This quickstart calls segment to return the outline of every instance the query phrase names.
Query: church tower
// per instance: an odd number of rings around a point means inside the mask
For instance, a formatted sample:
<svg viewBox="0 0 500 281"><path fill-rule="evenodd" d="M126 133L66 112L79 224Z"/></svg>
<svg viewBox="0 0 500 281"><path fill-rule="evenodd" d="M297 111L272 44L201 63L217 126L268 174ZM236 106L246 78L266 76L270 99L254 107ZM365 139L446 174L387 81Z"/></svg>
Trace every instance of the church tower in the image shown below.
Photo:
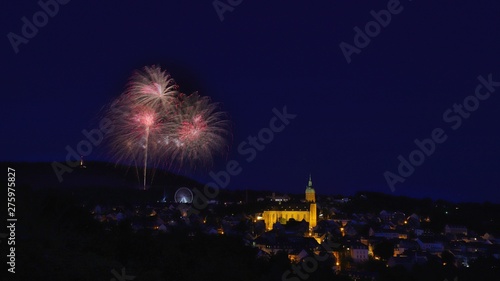
<svg viewBox="0 0 500 281"><path fill-rule="evenodd" d="M309 228L311 229L315 227L317 223L317 209L315 195L315 191L312 185L312 180L311 175L310 173L309 180L308 185L307 185L305 193L305 197L306 201L310 203L309 220Z"/></svg>
<svg viewBox="0 0 500 281"><path fill-rule="evenodd" d="M315 190L313 189L312 182L311 174L310 173L308 185L306 186L305 197L306 201L309 202L315 202Z"/></svg>

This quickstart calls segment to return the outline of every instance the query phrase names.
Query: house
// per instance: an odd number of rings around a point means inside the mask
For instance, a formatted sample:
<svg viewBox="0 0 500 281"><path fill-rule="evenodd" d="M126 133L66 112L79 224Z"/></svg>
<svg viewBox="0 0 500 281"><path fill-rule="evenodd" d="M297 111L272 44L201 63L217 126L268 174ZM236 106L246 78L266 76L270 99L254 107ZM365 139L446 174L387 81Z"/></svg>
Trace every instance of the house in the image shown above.
<svg viewBox="0 0 500 281"><path fill-rule="evenodd" d="M356 236L358 233L356 229L352 223L348 223L343 229L343 235L352 236Z"/></svg>
<svg viewBox="0 0 500 281"><path fill-rule="evenodd" d="M391 222L397 225L401 225L405 224L405 221L407 224L406 216L403 212L397 211L392 214Z"/></svg>
<svg viewBox="0 0 500 281"><path fill-rule="evenodd" d="M417 250L419 247L418 243L414 241L410 240L396 239L394 245L394 256L402 255L404 254L406 250Z"/></svg>
<svg viewBox="0 0 500 281"><path fill-rule="evenodd" d="M390 240L391 239L407 239L407 236L409 236L405 233L401 233L398 231L390 229L387 229L373 230L373 228L370 228L369 232L369 236L380 237Z"/></svg>
<svg viewBox="0 0 500 281"><path fill-rule="evenodd" d="M290 261L294 262L298 262L302 260L308 256L308 253L303 249L299 251L292 251L288 253L288 257Z"/></svg>
<svg viewBox="0 0 500 281"><path fill-rule="evenodd" d="M158 228L159 231L163 232L167 232L167 227L163 224L161 224Z"/></svg>
<svg viewBox="0 0 500 281"><path fill-rule="evenodd" d="M123 221L124 219L125 221L126 216L121 212L120 212L116 214L116 220L119 222Z"/></svg>
<svg viewBox="0 0 500 281"><path fill-rule="evenodd" d="M447 223L444 230L445 234L453 234L458 235L458 234L466 236L468 231L466 227L465 226L457 225L448 225Z"/></svg>
<svg viewBox="0 0 500 281"><path fill-rule="evenodd" d="M414 229L419 228L420 228L420 217L414 213L413 214L409 216L406 220L406 224L410 227Z"/></svg>
<svg viewBox="0 0 500 281"><path fill-rule="evenodd" d="M430 253L436 254L440 253L444 251L444 246L443 242L436 239L432 237L418 237L416 241L420 247L421 251L427 251Z"/></svg>
<svg viewBox="0 0 500 281"><path fill-rule="evenodd" d="M365 245L359 242L352 242L347 244L347 254L352 258L355 263L360 263L368 260L368 247Z"/></svg>
<svg viewBox="0 0 500 281"><path fill-rule="evenodd" d="M387 239L380 237L371 236L368 238L362 238L361 237L360 242L368 246L368 252L370 256L374 256L373 252L374 248L374 246L386 240L388 240Z"/></svg>
<svg viewBox="0 0 500 281"><path fill-rule="evenodd" d="M423 229L419 229L417 228L413 230L415 231L414 232L416 236L420 236L424 234L424 230Z"/></svg>
<svg viewBox="0 0 500 281"><path fill-rule="evenodd" d="M276 195L273 191L272 196L268 196L265 198L267 198L272 202L286 202L290 200L290 196L286 195L288 194L280 195Z"/></svg>
<svg viewBox="0 0 500 281"><path fill-rule="evenodd" d="M351 219L343 217L340 216L342 215L337 215L334 219L334 221L342 227L343 227L348 224L351 220Z"/></svg>
<svg viewBox="0 0 500 281"><path fill-rule="evenodd" d="M288 253L300 253L301 250L315 250L319 245L315 239L310 237L309 237L278 235L276 231L273 230L266 233L257 238L253 241L255 246L261 250L270 254L272 253L276 253L280 251L284 251Z"/></svg>
<svg viewBox="0 0 500 281"><path fill-rule="evenodd" d="M387 266L389 267L402 266L407 270L411 270L411 269L414 264L414 262L413 257L405 256L395 256L388 259Z"/></svg>
<svg viewBox="0 0 500 281"><path fill-rule="evenodd" d="M465 247L467 253L471 253L486 254L488 250L489 246L489 244L481 242L468 242L470 243L466 243Z"/></svg>
<svg viewBox="0 0 500 281"><path fill-rule="evenodd" d="M417 251L411 251L411 252L407 254L389 258L388 263L387 262L388 267L402 266L406 268L407 270L411 270L414 264L422 264L427 262L428 260L425 254L421 252Z"/></svg>
<svg viewBox="0 0 500 281"><path fill-rule="evenodd" d="M492 235L488 233L486 233L482 236L480 237L483 238L485 240L494 241L495 239L496 238Z"/></svg>
<svg viewBox="0 0 500 281"><path fill-rule="evenodd" d="M335 221L331 220L323 220L319 221L316 227L315 232L321 235L321 234L328 233L332 233L341 234L340 226Z"/></svg>
<svg viewBox="0 0 500 281"><path fill-rule="evenodd" d="M385 222L389 222L390 221L392 217L392 213L388 212L384 210L382 210L379 214L379 219L380 217L381 221Z"/></svg>

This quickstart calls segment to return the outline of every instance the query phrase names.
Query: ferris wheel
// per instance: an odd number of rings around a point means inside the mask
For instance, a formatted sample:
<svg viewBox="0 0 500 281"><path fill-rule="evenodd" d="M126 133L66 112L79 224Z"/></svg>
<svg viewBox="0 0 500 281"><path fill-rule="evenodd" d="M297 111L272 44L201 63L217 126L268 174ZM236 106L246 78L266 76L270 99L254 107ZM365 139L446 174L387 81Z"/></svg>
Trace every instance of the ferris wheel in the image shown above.
<svg viewBox="0 0 500 281"><path fill-rule="evenodd" d="M193 194L191 190L189 188L185 187L180 187L175 193L174 198L176 203L191 203L193 199Z"/></svg>

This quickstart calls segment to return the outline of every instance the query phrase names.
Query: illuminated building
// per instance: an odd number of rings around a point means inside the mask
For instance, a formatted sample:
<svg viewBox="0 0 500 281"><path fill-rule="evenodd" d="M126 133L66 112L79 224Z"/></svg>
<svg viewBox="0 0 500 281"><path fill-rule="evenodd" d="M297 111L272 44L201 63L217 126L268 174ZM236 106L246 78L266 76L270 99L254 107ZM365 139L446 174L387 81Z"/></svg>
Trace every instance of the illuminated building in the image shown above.
<svg viewBox="0 0 500 281"><path fill-rule="evenodd" d="M293 219L297 221L301 221L303 220L309 223L309 230L315 227L317 223L317 209L315 193L312 183L311 175L310 174L308 184L305 191L305 199L306 203L291 203L275 205L269 208L264 211L262 216L265 222L267 230L271 230L274 223L279 222L285 225L288 220Z"/></svg>

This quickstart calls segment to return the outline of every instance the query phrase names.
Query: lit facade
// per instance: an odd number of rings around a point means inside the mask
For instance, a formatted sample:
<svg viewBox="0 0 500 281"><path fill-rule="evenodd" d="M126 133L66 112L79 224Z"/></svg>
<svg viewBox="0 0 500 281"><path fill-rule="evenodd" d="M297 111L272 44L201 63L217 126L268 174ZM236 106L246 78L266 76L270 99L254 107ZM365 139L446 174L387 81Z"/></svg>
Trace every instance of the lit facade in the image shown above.
<svg viewBox="0 0 500 281"><path fill-rule="evenodd" d="M294 204L282 205L274 206L269 209L264 211L262 216L265 222L267 229L272 229L273 224L277 222L286 223L289 219L293 219L297 221L301 221L304 220L309 223L309 228L311 229L315 227L317 223L317 208L315 196L315 191L312 185L312 180L310 175L308 184L305 191L305 198L306 204Z"/></svg>

